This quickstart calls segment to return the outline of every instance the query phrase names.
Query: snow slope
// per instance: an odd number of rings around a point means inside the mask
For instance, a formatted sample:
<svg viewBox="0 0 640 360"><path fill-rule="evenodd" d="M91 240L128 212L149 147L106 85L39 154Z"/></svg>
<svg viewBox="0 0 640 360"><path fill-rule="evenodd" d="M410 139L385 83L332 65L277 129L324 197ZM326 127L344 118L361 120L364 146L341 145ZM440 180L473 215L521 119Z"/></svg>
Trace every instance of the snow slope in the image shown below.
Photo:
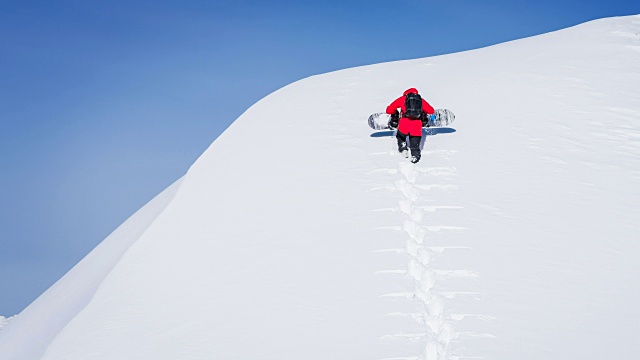
<svg viewBox="0 0 640 360"><path fill-rule="evenodd" d="M600 20L548 34L463 53L362 67L307 78L277 91L250 107L196 162L185 176L126 222L69 273L0 331L1 359L439 359L631 359L640 357L640 270L638 263L640 222L640 15ZM379 111L409 87L417 87L434 107L452 109L458 118L451 129L432 129L424 141L423 160L415 166L397 154L391 133L372 133L365 123L368 114Z"/></svg>
<svg viewBox="0 0 640 360"><path fill-rule="evenodd" d="M6 318L4 316L0 316L0 330L8 324L12 319L12 317Z"/></svg>

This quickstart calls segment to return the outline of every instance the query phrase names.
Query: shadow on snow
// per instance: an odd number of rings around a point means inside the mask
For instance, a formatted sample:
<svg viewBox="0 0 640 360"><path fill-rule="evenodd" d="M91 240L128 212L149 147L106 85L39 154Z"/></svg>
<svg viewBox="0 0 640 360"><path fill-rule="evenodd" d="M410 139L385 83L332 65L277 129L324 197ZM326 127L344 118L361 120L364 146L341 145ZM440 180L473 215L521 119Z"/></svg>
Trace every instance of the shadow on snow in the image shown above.
<svg viewBox="0 0 640 360"><path fill-rule="evenodd" d="M423 129L423 138L429 136L452 133L456 132L456 130L452 128L444 127L437 128L429 128ZM395 137L395 130L388 130L386 131L378 131L371 134L370 137L374 138L387 137Z"/></svg>

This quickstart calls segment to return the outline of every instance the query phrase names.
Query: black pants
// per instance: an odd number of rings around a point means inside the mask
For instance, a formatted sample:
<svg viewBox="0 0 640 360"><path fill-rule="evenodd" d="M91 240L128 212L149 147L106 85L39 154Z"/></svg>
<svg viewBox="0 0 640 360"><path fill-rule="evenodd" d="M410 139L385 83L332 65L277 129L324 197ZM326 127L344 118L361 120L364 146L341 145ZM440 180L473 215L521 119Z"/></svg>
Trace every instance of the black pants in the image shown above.
<svg viewBox="0 0 640 360"><path fill-rule="evenodd" d="M398 143L398 147L402 146L403 143L407 145L411 152L412 156L420 157L420 145L422 137L420 136L409 136L397 131L396 136ZM408 142L407 140L408 137Z"/></svg>

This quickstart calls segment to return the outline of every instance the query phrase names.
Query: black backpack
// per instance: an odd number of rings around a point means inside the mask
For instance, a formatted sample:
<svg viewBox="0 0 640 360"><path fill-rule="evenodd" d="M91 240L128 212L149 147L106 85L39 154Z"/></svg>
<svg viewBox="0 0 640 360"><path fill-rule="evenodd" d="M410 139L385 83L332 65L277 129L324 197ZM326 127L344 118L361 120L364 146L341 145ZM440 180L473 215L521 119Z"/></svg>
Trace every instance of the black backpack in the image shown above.
<svg viewBox="0 0 640 360"><path fill-rule="evenodd" d="M404 116L411 119L421 119L423 111L422 110L422 97L418 94L410 93L405 96L405 106L406 110Z"/></svg>

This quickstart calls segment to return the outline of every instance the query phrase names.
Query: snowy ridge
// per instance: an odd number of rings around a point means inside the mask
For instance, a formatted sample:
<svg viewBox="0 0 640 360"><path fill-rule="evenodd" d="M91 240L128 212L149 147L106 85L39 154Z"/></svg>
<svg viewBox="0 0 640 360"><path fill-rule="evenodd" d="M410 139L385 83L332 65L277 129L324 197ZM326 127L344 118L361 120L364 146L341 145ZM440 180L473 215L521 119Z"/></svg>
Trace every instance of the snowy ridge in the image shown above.
<svg viewBox="0 0 640 360"><path fill-rule="evenodd" d="M0 330L2 330L2 328L9 324L13 317L5 318L7 317L1 316L0 317Z"/></svg>
<svg viewBox="0 0 640 360"><path fill-rule="evenodd" d="M182 180L178 180L133 215L111 234L88 255L62 278L22 312L20 317L16 317L0 320L0 328L13 320L0 338L0 346L3 355L11 359L37 359L41 357L49 344L78 313L88 304L103 280L118 262L122 256L129 248L147 229L170 202L177 191ZM56 313L51 313L54 308ZM30 335L34 333L38 336Z"/></svg>
<svg viewBox="0 0 640 360"><path fill-rule="evenodd" d="M537 360L640 358L640 266L637 260L640 212L640 16L598 20L566 30L458 54L354 68L307 78L276 91L251 107L225 131L193 165L183 179L135 215L69 273L0 332L0 354L9 359L77 360L148 359L389 359L452 360L474 358ZM457 116L452 128L430 129L423 139L423 158L416 166L397 153L393 132L371 132L365 121L410 87L416 87L434 107L452 109Z"/></svg>

